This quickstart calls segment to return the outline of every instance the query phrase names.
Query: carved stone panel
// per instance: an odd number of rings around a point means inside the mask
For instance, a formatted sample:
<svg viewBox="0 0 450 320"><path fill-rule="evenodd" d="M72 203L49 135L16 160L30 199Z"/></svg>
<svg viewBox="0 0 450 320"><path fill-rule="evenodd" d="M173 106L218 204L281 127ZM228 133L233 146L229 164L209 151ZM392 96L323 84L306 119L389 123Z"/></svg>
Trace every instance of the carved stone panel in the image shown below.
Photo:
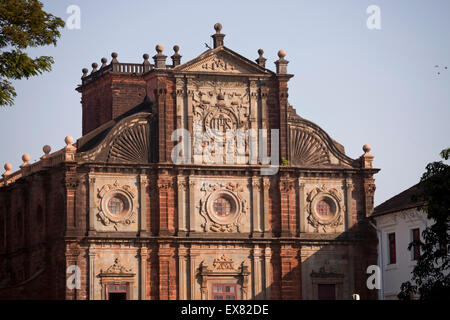
<svg viewBox="0 0 450 320"><path fill-rule="evenodd" d="M215 180L206 179L197 181L195 188L200 192L195 192L196 196L194 200L195 204L197 229L204 232L227 233L242 233L250 231L249 197L248 182L245 180L226 182Z"/></svg>
<svg viewBox="0 0 450 320"><path fill-rule="evenodd" d="M242 156L244 161L248 155L249 137L245 135L250 127L250 99L248 85L245 81L233 81L219 80L206 77L202 79L193 81L189 85L193 87L192 96L192 124L194 132L193 135L193 150L195 163L228 163L231 161L225 155L230 154L233 163L238 163L236 157L238 153ZM220 160L216 159L216 152L221 154Z"/></svg>
<svg viewBox="0 0 450 320"><path fill-rule="evenodd" d="M331 186L320 185L311 188L307 193L307 203L306 207L308 227L306 232L321 232L325 233L344 232L344 216L346 209L342 192L337 190L337 188Z"/></svg>
<svg viewBox="0 0 450 320"><path fill-rule="evenodd" d="M99 177L95 179L94 188L94 195L93 199L94 203L89 207L95 211L90 213L90 218L95 219L94 226L96 231L106 231L110 232L123 231L137 231L139 218L139 192L137 186L136 177L121 178L113 177Z"/></svg>

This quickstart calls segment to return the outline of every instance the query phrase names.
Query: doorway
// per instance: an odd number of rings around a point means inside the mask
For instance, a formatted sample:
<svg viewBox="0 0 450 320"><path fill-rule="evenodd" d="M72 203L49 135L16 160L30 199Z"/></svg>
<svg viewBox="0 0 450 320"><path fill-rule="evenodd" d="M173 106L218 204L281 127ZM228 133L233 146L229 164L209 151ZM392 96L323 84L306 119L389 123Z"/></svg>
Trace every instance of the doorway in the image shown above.
<svg viewBox="0 0 450 320"><path fill-rule="evenodd" d="M113 285L108 285L108 300L127 300L128 298L128 288L127 284L111 284Z"/></svg>
<svg viewBox="0 0 450 320"><path fill-rule="evenodd" d="M321 300L336 300L336 291L335 284L318 284L318 299Z"/></svg>

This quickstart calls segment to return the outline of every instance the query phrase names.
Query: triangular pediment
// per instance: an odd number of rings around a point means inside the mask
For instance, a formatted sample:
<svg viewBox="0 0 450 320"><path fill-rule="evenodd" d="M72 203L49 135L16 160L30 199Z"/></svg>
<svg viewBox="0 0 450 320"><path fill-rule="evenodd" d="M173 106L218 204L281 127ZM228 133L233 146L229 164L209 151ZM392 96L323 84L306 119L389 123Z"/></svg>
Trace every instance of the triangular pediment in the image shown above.
<svg viewBox="0 0 450 320"><path fill-rule="evenodd" d="M268 75L273 74L273 72L264 68L231 50L225 47L221 47L209 50L205 52L198 57L181 65L177 66L174 70L182 72L205 73L215 73L238 74L261 74Z"/></svg>

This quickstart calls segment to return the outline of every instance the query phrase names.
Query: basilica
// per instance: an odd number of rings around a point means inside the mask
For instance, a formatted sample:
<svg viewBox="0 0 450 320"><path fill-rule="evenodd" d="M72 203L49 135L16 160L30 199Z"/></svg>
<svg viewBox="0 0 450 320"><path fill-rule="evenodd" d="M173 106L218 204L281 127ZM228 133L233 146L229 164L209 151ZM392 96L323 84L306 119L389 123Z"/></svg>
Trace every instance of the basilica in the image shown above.
<svg viewBox="0 0 450 320"><path fill-rule="evenodd" d="M169 60L162 45L157 45L155 56L144 55L141 63L123 63L117 53L92 64L92 70L83 69L81 84L75 89L81 94L82 114L82 136L76 140L69 136L65 138L65 148L54 151L46 144L39 162L30 163L28 154L23 155L23 164L16 170L7 162L0 184L0 299L147 300L351 299L354 293L365 299L376 299L377 293L366 287L366 268L377 263L377 236L367 220L372 211L375 188L373 175L380 170L372 167L373 158L368 145L364 145L362 156L354 160L346 155L343 147L316 124L299 116L288 101L288 84L293 75L289 73L285 50L279 50L274 70L268 69L262 48L253 61L226 47L221 24L216 23L212 37L213 46L190 61L183 62L179 47L175 45Z"/></svg>

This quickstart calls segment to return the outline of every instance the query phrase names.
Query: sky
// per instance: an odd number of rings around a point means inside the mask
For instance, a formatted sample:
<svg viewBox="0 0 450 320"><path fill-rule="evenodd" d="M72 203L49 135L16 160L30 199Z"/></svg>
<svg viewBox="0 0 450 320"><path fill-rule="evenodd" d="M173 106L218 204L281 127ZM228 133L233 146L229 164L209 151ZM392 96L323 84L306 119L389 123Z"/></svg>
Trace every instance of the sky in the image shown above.
<svg viewBox="0 0 450 320"><path fill-rule="evenodd" d="M439 152L450 145L450 67L450 41L450 0L350 0L266 1L262 0L230 1L179 1L99 0L93 1L53 0L43 1L45 10L67 21L73 12L67 12L70 5L77 5L80 10L80 29L65 28L56 47L34 48L26 51L32 56L49 55L56 59L52 71L37 77L13 82L17 92L14 107L0 108L0 163L12 162L13 171L18 170L23 153L29 154L33 163L43 155L42 147L48 143L54 151L63 148L65 136L81 137L81 95L74 90L80 82L81 70L105 57L111 60L111 52L116 51L120 62L141 63L143 53L154 55L156 44L163 44L167 56L173 55L172 46L179 45L183 63L206 51L205 43L211 44L214 23L219 22L223 25L225 46L252 60L258 58L257 49L263 48L267 67L274 70L278 50L285 49L289 73L295 74L289 83L289 101L301 116L319 125L335 140L344 145L347 155L355 159L363 154L362 145L369 144L372 148L374 167L382 169L375 177L376 186L375 205L379 204L418 182L428 162L439 160ZM374 13L366 9L373 4L379 8L380 29L369 29L366 22Z"/></svg>

